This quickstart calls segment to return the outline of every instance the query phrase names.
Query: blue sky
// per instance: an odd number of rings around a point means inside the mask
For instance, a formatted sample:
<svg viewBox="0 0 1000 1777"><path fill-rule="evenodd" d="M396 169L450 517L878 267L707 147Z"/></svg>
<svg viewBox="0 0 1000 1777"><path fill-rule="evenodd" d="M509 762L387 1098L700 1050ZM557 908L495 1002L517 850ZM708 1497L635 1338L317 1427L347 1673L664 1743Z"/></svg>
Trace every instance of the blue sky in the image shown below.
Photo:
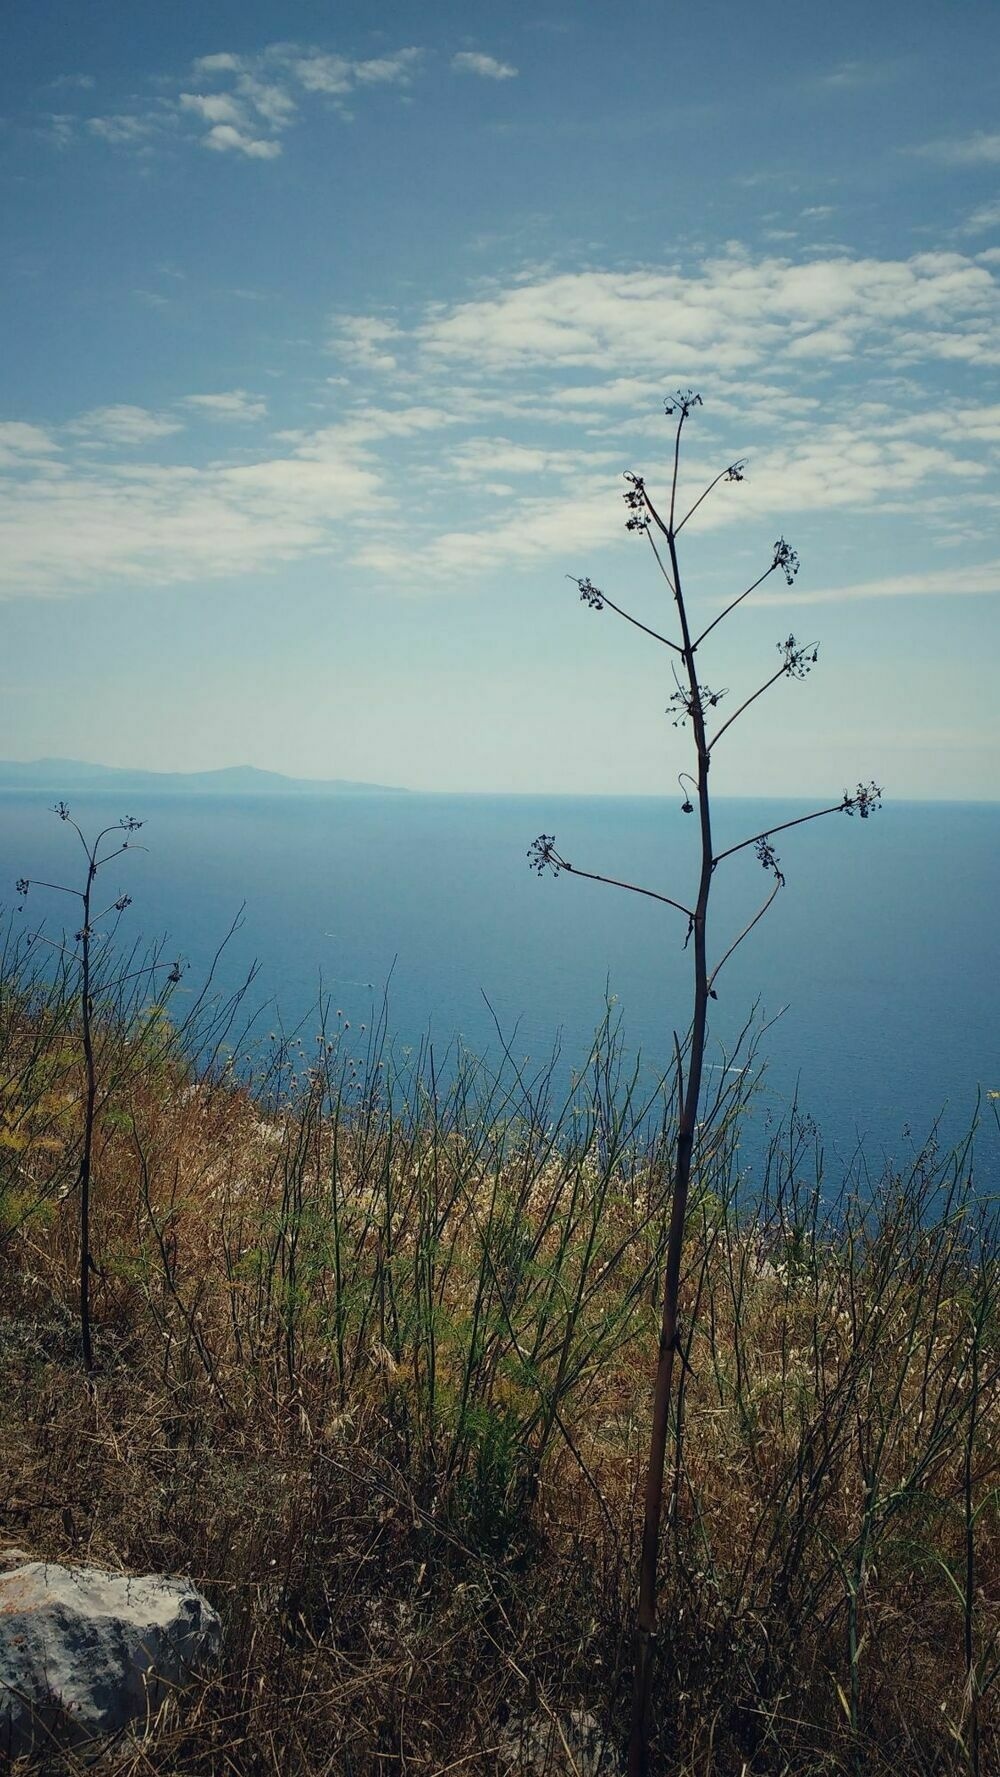
<svg viewBox="0 0 1000 1777"><path fill-rule="evenodd" d="M750 459L745 483L721 486L685 532L685 583L699 622L756 576L783 534L803 559L794 589L772 581L722 630L705 679L744 695L769 673L784 635L820 641L820 665L805 685L781 682L740 725L713 772L720 792L825 795L874 774L893 796L997 796L996 708L1000 404L1000 129L995 82L1000 16L986 0L668 5L351 5L35 0L8 10L0 84L4 377L0 411L0 757L58 754L167 770L248 762L288 772L451 789L649 792L671 788L684 748L666 716L665 655L611 615L584 609L566 575L588 575L655 628L667 622L666 591L642 542L624 533L623 469L662 480L670 438L662 400L675 386L700 388L683 474L692 491L736 456Z"/></svg>

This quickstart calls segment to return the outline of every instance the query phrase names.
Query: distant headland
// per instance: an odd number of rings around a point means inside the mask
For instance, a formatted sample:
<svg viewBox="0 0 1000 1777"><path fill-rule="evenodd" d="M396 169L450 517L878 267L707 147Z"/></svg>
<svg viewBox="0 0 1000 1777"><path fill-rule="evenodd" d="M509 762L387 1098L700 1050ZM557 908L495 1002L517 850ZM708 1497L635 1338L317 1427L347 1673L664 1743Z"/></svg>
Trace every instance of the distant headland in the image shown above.
<svg viewBox="0 0 1000 1777"><path fill-rule="evenodd" d="M147 796L160 794L210 796L259 795L295 797L312 797L365 793L404 795L410 793L400 787L345 779L300 779L246 765L194 772L165 772L105 766L71 759L47 758L31 761L0 761L0 791L29 790L65 796L75 792L109 792Z"/></svg>

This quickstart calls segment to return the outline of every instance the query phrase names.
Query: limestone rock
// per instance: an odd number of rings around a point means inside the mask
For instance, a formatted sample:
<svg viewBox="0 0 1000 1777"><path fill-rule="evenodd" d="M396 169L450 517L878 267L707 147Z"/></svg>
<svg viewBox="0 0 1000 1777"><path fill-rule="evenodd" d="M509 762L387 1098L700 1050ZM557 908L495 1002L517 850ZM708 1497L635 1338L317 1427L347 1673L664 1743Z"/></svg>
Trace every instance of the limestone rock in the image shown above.
<svg viewBox="0 0 1000 1777"><path fill-rule="evenodd" d="M166 1689L186 1683L194 1672L211 1665L221 1646L221 1622L212 1607L187 1581L159 1575L131 1576L28 1560L18 1550L19 1562L0 1571L0 1760L52 1742L78 1747L140 1724L155 1710Z"/></svg>
<svg viewBox="0 0 1000 1777"><path fill-rule="evenodd" d="M507 1777L621 1777L622 1765L607 1733L591 1713L573 1708L557 1717L540 1713L509 1725L500 1742L500 1767Z"/></svg>

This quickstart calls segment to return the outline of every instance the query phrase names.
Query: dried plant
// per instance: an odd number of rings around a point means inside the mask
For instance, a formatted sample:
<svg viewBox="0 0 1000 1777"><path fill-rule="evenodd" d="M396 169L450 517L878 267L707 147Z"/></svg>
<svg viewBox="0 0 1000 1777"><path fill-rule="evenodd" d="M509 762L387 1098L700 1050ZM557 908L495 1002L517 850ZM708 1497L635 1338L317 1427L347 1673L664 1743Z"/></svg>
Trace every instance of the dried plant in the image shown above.
<svg viewBox="0 0 1000 1777"><path fill-rule="evenodd" d="M70 896L80 902L82 918L69 946L36 932L33 939L53 946L60 956L79 965L79 1024L85 1071L85 1094L82 1142L76 1186L79 1209L79 1308L82 1355L86 1371L94 1370L90 1301L93 1260L90 1235L91 1193L99 1082L94 1029L95 999L95 949L100 943L110 944L114 931L101 930L101 923L113 915L120 917L131 904L131 896L124 893L99 910L94 907L95 886L100 872L130 849L138 849L131 838L144 824L130 815L101 830L93 840L87 839L65 802L59 801L52 812L78 836L86 861L82 887L22 878L16 884L22 907L31 888L47 890ZM132 970L130 958L124 969L102 983L105 992L120 992L130 981L143 979L150 984L161 964L149 961ZM172 984L180 980L181 970L178 962L168 968L167 981Z"/></svg>
<svg viewBox="0 0 1000 1777"><path fill-rule="evenodd" d="M718 852L714 847L709 773L717 745L749 708L782 678L805 678L818 659L817 644L799 642L793 634L777 644L781 663L714 728L713 715L728 693L701 680L702 649L712 632L775 573L792 586L799 568L798 555L780 536L764 571L725 606L699 634L693 634L681 573L677 541L684 527L720 482L743 482L746 465L741 459L722 469L678 518L680 454L683 429L702 396L689 389L667 399L664 410L675 423L668 505L664 517L640 475L626 473L627 530L645 539L667 587L680 634L677 640L640 622L587 577L577 579L581 600L595 611L612 610L670 652L674 685L667 711L676 727L690 727L695 758L694 771L681 777L693 787L681 805L685 813L698 812L701 844L700 869L695 890L688 900L575 866L559 852L554 835L542 833L529 848L529 861L538 874L563 872L618 886L663 903L685 916L693 963L693 1007L686 1043L673 1032L680 1114L677 1126L671 1221L663 1290L661 1331L654 1389L650 1447L646 1473L635 1646L634 1690L629 1759L629 1777L644 1777L649 1767L649 1709L657 1619L657 1575L665 1468L676 1359L682 1345L679 1296L682 1252L701 1099L709 1007L721 970L772 904L786 880L772 842L777 834L836 812L867 818L879 805L882 792L874 782L861 784L831 805L780 823ZM714 962L709 960L708 912L715 872L725 860L751 847L773 881L767 898Z"/></svg>

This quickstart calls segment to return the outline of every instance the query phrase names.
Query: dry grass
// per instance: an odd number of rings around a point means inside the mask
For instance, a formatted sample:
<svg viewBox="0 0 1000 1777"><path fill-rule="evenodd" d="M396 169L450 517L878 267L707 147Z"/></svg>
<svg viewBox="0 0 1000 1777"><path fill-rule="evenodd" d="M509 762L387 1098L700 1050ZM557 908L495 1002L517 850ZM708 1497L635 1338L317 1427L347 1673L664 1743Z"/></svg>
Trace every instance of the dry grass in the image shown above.
<svg viewBox="0 0 1000 1777"><path fill-rule="evenodd" d="M603 1034L573 1110L552 1110L549 1080L491 1082L466 1064L444 1092L421 1057L402 1078L377 1039L357 1066L335 1032L307 1045L278 1042L247 1084L217 1065L193 1074L163 1023L108 1016L94 1198L96 1377L83 1376L75 1326L74 1176L81 1084L71 996L25 984L15 967L1 989L0 1358L6 1426L0 1453L0 1523L8 1541L51 1559L191 1573L225 1618L226 1670L167 1707L143 1745L118 1749L103 1768L122 1773L491 1773L506 1723L538 1710L589 1709L620 1745L627 1716L637 1501L656 1334L669 1128L638 1138L648 1123ZM837 1192L817 1176L810 1132L795 1120L752 1180L739 1175L740 1102L729 1096L703 1135L685 1286L688 1315L682 1429L673 1442L657 1702L657 1769L665 1773L987 1773L998 1761L1000 1267L993 1205L972 1186L970 1156L920 1155L907 1175Z"/></svg>

